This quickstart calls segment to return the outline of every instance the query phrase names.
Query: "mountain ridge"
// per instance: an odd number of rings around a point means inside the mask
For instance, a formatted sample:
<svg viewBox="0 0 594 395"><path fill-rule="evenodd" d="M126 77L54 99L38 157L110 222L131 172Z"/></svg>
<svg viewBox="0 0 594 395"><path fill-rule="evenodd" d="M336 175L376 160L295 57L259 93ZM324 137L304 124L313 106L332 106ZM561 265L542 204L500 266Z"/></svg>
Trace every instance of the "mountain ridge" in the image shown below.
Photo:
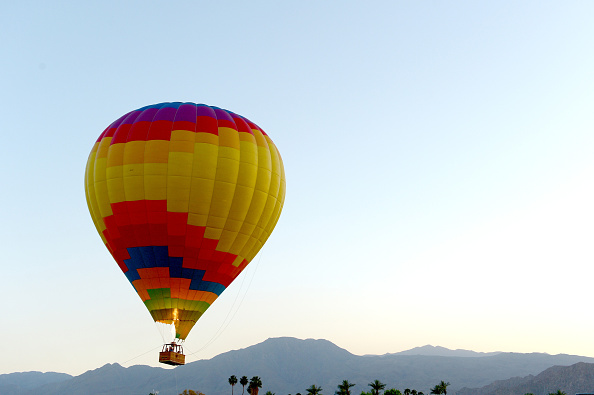
<svg viewBox="0 0 594 395"><path fill-rule="evenodd" d="M535 376L531 375L523 377L515 377L505 380L499 380L480 388L463 388L458 391L456 395L493 395L520 394L531 393L535 395L545 395L556 392L559 389L569 394L590 393L594 392L594 364L579 362L569 366L554 366L547 369Z"/></svg>
<svg viewBox="0 0 594 395"><path fill-rule="evenodd" d="M71 379L73 376L65 373L51 372L46 372L29 371L25 372L18 372L0 375L0 394L7 395L17 394L21 391L33 389L46 384L64 381Z"/></svg>
<svg viewBox="0 0 594 395"><path fill-rule="evenodd" d="M493 352L478 352L469 350L461 349L456 349L454 350L439 346L425 345L426 346L415 347L409 350L393 353L383 354L386 355L415 355L438 356L450 356L469 357L473 357L490 356L503 353L499 351Z"/></svg>
<svg viewBox="0 0 594 395"><path fill-rule="evenodd" d="M306 388L314 384L322 387L326 393L332 393L341 381L347 379L356 384L353 394L368 390L367 383L377 379L387 384L387 388L411 388L428 394L433 386L441 380L450 381L451 394L463 387L478 388L490 384L497 380L505 380L515 376L535 375L555 365L570 365L580 362L594 363L594 358L561 354L555 355L543 354L497 353L493 355L459 356L411 355L388 354L373 356L363 356L355 355L325 339L297 339L289 337L267 339L263 342L242 349L228 351L209 359L196 361L171 369L136 365L125 368L117 364L109 364L63 381L48 383L32 389L23 389L9 393L0 385L0 393L10 395L29 395L41 393L48 395L68 394L73 395L130 395L141 394L146 395L154 389L159 390L160 395L177 395L185 389L199 390L208 395L224 393L230 389L227 380L231 375L252 377L260 376L264 384L262 390L279 394L305 392Z"/></svg>

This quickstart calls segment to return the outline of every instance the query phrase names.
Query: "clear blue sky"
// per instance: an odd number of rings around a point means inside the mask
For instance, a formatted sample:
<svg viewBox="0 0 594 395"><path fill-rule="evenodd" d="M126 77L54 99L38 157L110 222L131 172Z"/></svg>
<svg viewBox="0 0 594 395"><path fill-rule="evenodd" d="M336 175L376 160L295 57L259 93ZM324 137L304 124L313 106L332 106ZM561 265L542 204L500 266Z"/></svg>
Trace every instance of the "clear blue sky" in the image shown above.
<svg viewBox="0 0 594 395"><path fill-rule="evenodd" d="M585 1L477 2L473 1L181 2L130 1L76 2L21 1L5 3L0 18L0 111L1 149L0 237L2 248L0 293L3 351L0 373L35 370L79 374L107 363L154 365L161 337L144 306L106 250L94 228L84 198L83 173L89 151L102 129L123 114L141 106L166 101L192 101L226 108L253 120L271 136L283 156L287 179L287 199L279 224L262 252L195 326L186 343L190 361L255 344L269 337L325 338L356 354L384 354L427 344L484 351L568 353L594 357L592 300L594 197L594 3Z"/></svg>

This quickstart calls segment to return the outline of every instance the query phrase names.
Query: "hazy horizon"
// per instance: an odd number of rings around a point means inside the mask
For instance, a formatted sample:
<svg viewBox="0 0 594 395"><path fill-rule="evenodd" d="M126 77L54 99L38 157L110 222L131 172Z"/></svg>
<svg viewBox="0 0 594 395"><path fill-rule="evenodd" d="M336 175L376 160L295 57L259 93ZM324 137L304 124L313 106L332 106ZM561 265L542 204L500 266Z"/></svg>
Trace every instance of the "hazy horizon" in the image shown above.
<svg viewBox="0 0 594 395"><path fill-rule="evenodd" d="M392 352L387 352L376 354L371 354L367 353L359 354L351 352L347 349L326 339L317 339L309 338L303 339L285 336L267 338L260 342L235 349L226 350L216 355L211 356L207 358L202 358L199 360L209 360L218 356L229 352L242 350L248 348L261 344L269 340L286 338L298 340L304 340L327 341L340 348L345 350L354 355L359 356L377 356L403 354L408 355L437 356L450 356L469 357L473 354L474 357L485 357L499 354L510 353L517 353L513 351L478 351L467 349L452 349L436 345L427 344L419 346L415 346L409 349ZM73 374L53 370L41 371L27 371L0 373L0 375L4 374L32 372L51 373L65 373L75 377L87 372L99 369L107 365L111 365L115 364L123 367L140 366L148 366L157 367L169 370L174 369L175 367L159 364L148 365L146 364L134 363L130 360L127 365L116 362L107 362L99 366L93 367L83 372L77 374ZM589 357L583 355L562 353L554 354L535 352L528 352L520 354L544 354L553 356L558 355L573 355L583 357ZM420 350L425 352L418 354L407 354L409 351ZM190 362L196 362L195 359Z"/></svg>

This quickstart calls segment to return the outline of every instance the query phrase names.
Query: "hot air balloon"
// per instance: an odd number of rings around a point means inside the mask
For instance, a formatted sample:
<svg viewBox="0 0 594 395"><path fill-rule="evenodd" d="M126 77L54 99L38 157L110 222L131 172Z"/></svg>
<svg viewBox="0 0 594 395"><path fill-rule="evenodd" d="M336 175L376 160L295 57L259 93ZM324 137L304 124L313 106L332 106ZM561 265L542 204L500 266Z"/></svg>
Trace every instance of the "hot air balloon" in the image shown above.
<svg viewBox="0 0 594 395"><path fill-rule="evenodd" d="M282 161L276 146L264 131L246 118L226 110L201 104L175 102L150 105L127 113L106 128L92 148L85 171L85 189L88 208L101 239L146 306L155 322L174 325L176 340L162 349L160 362L183 365L183 350L179 347L197 321L256 255L271 234L280 216L285 196L285 175Z"/></svg>

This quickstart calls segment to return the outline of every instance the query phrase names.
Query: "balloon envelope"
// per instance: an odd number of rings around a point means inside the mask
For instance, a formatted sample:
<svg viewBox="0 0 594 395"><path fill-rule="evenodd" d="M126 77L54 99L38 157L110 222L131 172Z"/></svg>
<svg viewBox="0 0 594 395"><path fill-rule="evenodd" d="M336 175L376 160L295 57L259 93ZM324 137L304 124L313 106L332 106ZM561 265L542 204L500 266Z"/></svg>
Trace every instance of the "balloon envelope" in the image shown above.
<svg viewBox="0 0 594 395"><path fill-rule="evenodd" d="M184 339L199 318L256 255L270 235L280 217L285 195L285 178L282 160L276 147L268 136L258 126L241 116L219 108L193 103L162 103L144 107L126 114L108 126L95 143L88 159L85 175L85 188L88 207L99 234L115 260L135 289L155 321L175 325L177 338Z"/></svg>

